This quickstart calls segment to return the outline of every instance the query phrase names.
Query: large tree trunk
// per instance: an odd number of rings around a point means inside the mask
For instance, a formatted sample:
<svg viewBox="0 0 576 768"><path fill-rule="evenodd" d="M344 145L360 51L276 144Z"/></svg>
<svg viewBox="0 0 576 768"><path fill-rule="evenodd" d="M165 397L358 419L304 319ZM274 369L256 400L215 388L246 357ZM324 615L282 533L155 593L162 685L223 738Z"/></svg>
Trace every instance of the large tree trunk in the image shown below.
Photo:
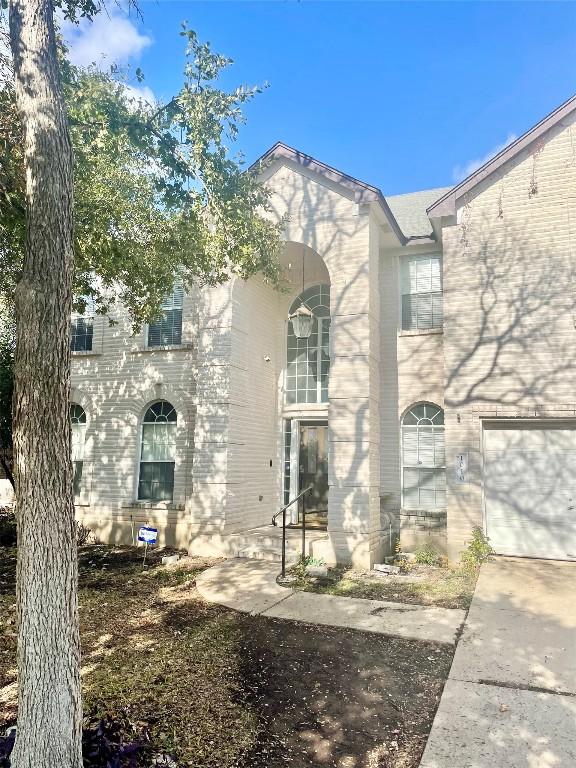
<svg viewBox="0 0 576 768"><path fill-rule="evenodd" d="M14 62L17 103L24 129L27 211L27 240L22 277L16 291L16 318L15 387L13 411L18 549L17 594L19 628L18 633L19 701L17 737L12 759L13 768L78 768L82 765L80 659L77 599L77 557L70 447L69 400L70 357L69 332L73 262L72 153L58 69L53 20L53 6L50 0L10 0L10 35Z"/></svg>

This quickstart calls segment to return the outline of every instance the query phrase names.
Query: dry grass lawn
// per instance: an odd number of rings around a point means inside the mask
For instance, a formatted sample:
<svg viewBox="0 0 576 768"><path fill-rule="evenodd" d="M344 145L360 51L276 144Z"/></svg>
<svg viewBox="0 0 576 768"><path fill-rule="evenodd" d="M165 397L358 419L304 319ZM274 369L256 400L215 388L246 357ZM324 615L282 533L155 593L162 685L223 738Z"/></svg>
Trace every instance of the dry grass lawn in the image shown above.
<svg viewBox="0 0 576 768"><path fill-rule="evenodd" d="M97 546L80 549L80 604L85 712L88 725L108 715L122 724L126 740L142 740L143 748L138 765L152 766L158 754L169 754L179 768L266 768L315 766L325 768L417 768L452 657L451 647L242 615L203 602L195 588L195 575L214 561L185 557L175 568L159 566L159 553L151 554L150 567L142 571L141 550ZM16 720L15 618L14 595L15 550L0 548L0 728Z"/></svg>

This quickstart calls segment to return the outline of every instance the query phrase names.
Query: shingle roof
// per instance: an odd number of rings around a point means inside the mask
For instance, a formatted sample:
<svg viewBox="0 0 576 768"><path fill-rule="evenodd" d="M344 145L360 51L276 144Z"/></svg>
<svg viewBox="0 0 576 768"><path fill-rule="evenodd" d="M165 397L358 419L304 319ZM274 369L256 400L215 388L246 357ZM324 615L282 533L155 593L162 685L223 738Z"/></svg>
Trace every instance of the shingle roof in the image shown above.
<svg viewBox="0 0 576 768"><path fill-rule="evenodd" d="M427 208L449 192L452 187L442 187L422 191L390 196L386 194L386 200L403 233L407 238L427 236L432 233L432 226L427 214Z"/></svg>

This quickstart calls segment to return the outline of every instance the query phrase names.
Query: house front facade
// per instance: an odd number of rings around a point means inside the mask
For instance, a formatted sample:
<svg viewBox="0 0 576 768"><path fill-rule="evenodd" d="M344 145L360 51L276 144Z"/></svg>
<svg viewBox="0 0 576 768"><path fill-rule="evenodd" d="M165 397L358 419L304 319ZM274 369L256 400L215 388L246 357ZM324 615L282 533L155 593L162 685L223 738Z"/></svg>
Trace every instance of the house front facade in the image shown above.
<svg viewBox="0 0 576 768"><path fill-rule="evenodd" d="M455 561L477 525L487 533L495 549L503 554L576 559L576 98L572 98L457 187L386 197L377 189L279 143L260 160L261 179L271 189L275 215L286 218L282 256L284 288L278 291L257 277L186 293L178 285L166 301L164 319L132 336L129 316L117 313L114 324L91 314L73 318L72 428L77 514L102 541L130 543L143 522L158 527L161 542L199 553L230 553L232 541L269 528L272 515L309 486L303 504L288 508L289 520L297 527L304 512L317 535L312 553L327 560L369 566L393 550L398 539L407 551L428 542ZM310 315L303 324L290 318L304 306Z"/></svg>

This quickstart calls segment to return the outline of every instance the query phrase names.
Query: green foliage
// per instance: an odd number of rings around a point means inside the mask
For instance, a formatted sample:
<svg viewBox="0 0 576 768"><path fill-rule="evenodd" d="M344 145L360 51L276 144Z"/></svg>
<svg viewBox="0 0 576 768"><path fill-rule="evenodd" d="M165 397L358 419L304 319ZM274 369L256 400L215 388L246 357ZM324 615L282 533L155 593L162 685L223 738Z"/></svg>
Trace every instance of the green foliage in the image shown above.
<svg viewBox="0 0 576 768"><path fill-rule="evenodd" d="M230 149L244 120L242 109L261 89L241 87L226 92L216 82L232 61L211 51L209 45L199 42L194 32L185 28L186 56L183 88L166 103L153 105L131 98L119 71L101 72L95 68L81 69L69 64L64 46L60 44L60 64L75 159L75 295L93 297L99 313L111 313L117 301L128 309L135 327L158 316L162 300L178 276L187 286L223 283L235 275L244 279L261 272L273 285L278 282L279 223L271 223L269 193ZM15 106L9 58L0 58L0 131L4 145L0 161L0 293L10 303L21 269L25 229L25 207L21 128ZM92 15L97 6L70 5L81 15Z"/></svg>
<svg viewBox="0 0 576 768"><path fill-rule="evenodd" d="M472 537L461 556L461 562L463 567L469 567L474 568L489 560L490 556L495 553L489 542L488 538L480 527L477 526L472 529Z"/></svg>
<svg viewBox="0 0 576 768"><path fill-rule="evenodd" d="M306 567L310 566L311 567L321 567L325 566L325 562L323 558L316 557L312 556L309 556L304 559L304 566Z"/></svg>
<svg viewBox="0 0 576 768"><path fill-rule="evenodd" d="M439 564L440 560L440 555L429 542L427 542L419 546L415 550L415 561L417 564L434 566Z"/></svg>

